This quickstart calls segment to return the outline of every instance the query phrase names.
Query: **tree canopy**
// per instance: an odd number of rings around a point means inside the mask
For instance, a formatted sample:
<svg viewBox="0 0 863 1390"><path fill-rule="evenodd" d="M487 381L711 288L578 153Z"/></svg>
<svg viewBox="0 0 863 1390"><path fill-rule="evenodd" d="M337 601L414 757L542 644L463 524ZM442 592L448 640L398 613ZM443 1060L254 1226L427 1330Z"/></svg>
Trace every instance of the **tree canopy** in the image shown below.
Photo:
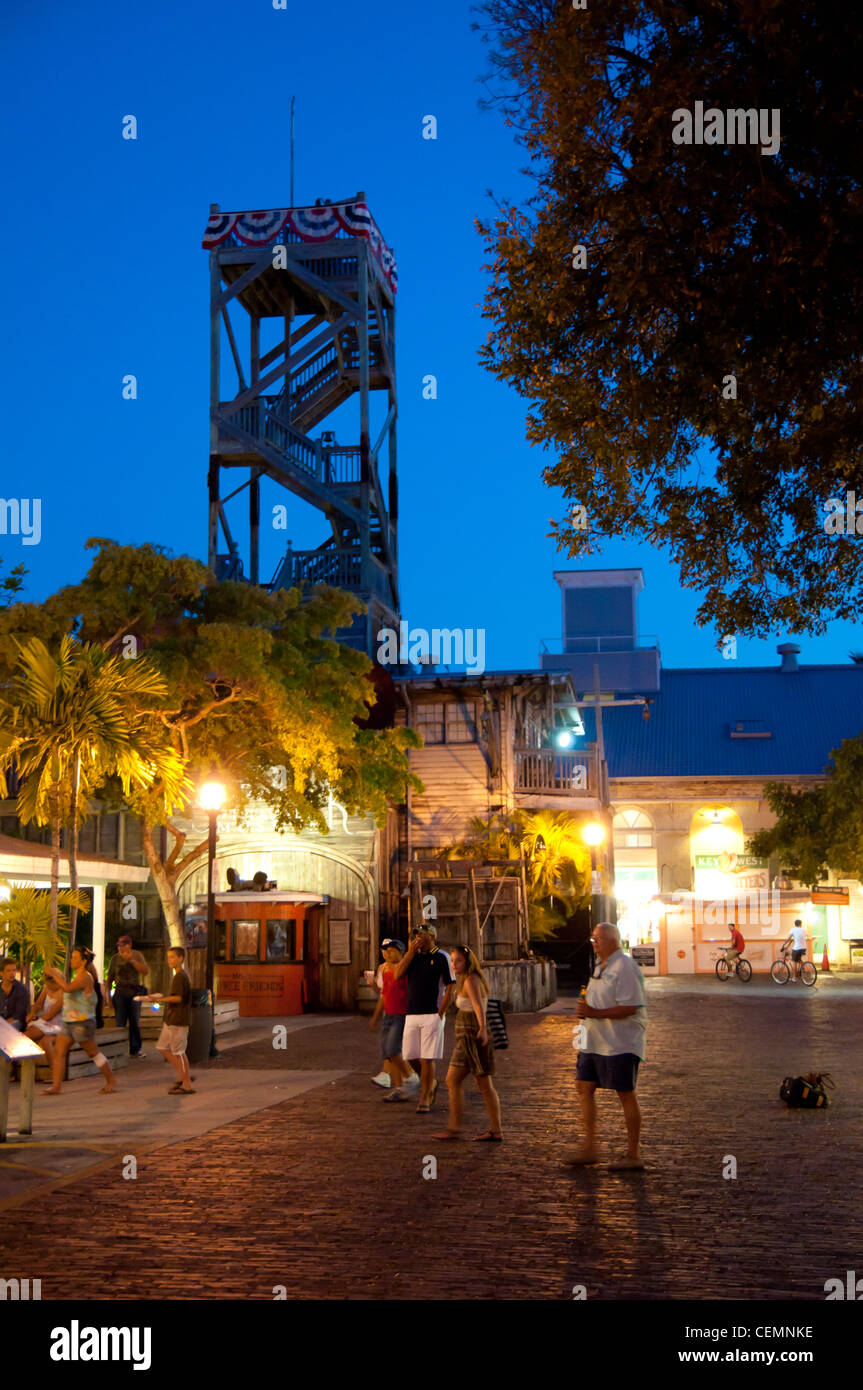
<svg viewBox="0 0 863 1390"><path fill-rule="evenodd" d="M0 612L0 687L10 685L20 643L33 636L56 645L70 632L85 642L99 643L129 664L142 657L163 678L166 695L141 705L177 755L190 790L179 796L160 779L131 790L125 801L142 816L144 846L174 940L180 941L176 886L179 877L206 847L191 831L196 789L214 763L228 790L227 808L241 812L252 800L269 805L276 829L327 828L323 813L330 793L351 813L385 814L388 801L403 801L406 785L422 786L408 768L407 749L420 741L410 730L362 728L375 698L369 659L327 635L349 624L358 602L352 595L322 588L304 601L296 590L271 592L240 582L218 582L205 566L187 556L173 557L154 545L132 547L101 539L87 542L96 554L87 577L37 604L18 603ZM162 857L153 829L165 824L171 836L171 852Z"/></svg>
<svg viewBox="0 0 863 1390"><path fill-rule="evenodd" d="M781 856L782 866L797 880L807 885L816 885L823 870L832 867L863 881L863 802L860 797L860 787L863 776L863 737L845 739L838 750L834 750L825 783L804 791L782 783L767 782L763 792L777 819L772 827L756 833L749 842L750 852L765 858L775 854Z"/></svg>
<svg viewBox="0 0 863 1390"><path fill-rule="evenodd" d="M527 438L557 456L543 475L574 507L552 532L573 557L595 553L600 536L617 536L664 547L678 564L683 586L702 591L697 621L727 633L765 637L771 630L822 632L829 617L857 618L863 593L863 543L828 518L863 498L860 417L863 401L863 281L858 252L863 220L859 131L863 122L863 31L856 8L807 0L608 0L580 9L564 0L484 0L478 26L490 46L489 103L501 107L528 156L534 191L519 204L504 201L481 227L490 257L485 314L492 326L480 360L530 402ZM688 111L696 127L697 102L723 119L703 123L705 143L675 144ZM765 116L781 134L776 154L758 133L750 144L748 111ZM728 112L740 112L739 144L706 142L728 134Z"/></svg>

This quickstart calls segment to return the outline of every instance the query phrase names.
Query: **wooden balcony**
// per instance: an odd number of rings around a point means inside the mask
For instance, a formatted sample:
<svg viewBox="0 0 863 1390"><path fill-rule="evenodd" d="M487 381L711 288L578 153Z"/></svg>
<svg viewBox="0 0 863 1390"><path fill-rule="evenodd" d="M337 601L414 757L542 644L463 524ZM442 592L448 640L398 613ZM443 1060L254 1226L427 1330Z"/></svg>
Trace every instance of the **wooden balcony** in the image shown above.
<svg viewBox="0 0 863 1390"><path fill-rule="evenodd" d="M554 749L514 749L516 793L533 794L581 795L588 799L597 796L596 760L594 751L567 752Z"/></svg>

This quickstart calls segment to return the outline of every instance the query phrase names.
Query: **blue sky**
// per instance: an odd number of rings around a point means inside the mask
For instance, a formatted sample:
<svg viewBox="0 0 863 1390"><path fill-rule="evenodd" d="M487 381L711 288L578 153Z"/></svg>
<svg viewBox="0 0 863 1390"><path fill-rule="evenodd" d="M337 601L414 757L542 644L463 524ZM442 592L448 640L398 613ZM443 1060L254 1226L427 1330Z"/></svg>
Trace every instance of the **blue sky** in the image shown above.
<svg viewBox="0 0 863 1390"><path fill-rule="evenodd" d="M476 350L488 331L479 309L484 287L482 247L473 220L489 213L488 189L501 198L523 192L519 152L500 116L478 110L485 60L465 0L442 0L431 6L384 0L367 8L342 0L275 11L270 0L211 0L207 5L150 0L141 6L8 2L4 20L7 77L0 101L5 137L6 326L0 349L6 403L2 496L42 497L42 541L37 547L0 535L3 569L22 561L29 568L26 597L36 599L85 572L87 536L104 535L129 543L149 540L205 558L208 436L208 259L200 244L211 201L228 210L286 206L289 201L289 114L291 94L297 99L296 203L346 198L360 189L398 260L400 555L403 615L414 627L485 627L487 668L535 666L540 640L560 634L560 601L552 571L574 566L547 537L549 518L563 516L562 498L541 482L544 456L524 441L525 402L479 369ZM711 631L693 626L699 596L681 590L676 569L663 553L613 540L587 566L642 566L641 631L659 634L665 666L723 664ZM801 638L802 661L846 661L849 650L863 647L861 628L836 623L820 638ZM317 516L296 503L288 533L296 547L317 544L326 534ZM763 643L739 642L740 664L774 664L779 635ZM430 372L439 380L437 400L422 400L422 378ZM139 400L121 399L124 374L138 376ZM122 118L136 115L138 140L121 139ZM422 117L437 117L438 140L422 139Z"/></svg>

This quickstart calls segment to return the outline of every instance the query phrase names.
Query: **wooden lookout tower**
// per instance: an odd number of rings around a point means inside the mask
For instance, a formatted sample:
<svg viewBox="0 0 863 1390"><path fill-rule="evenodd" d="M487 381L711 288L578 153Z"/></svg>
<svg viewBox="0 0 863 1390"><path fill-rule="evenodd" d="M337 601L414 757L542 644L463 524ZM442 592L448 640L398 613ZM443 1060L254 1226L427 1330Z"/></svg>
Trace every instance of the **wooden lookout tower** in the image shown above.
<svg viewBox="0 0 863 1390"><path fill-rule="evenodd" d="M398 627L395 330L395 259L383 240L360 192L346 202L265 211L223 212L213 203L202 246L210 251L211 379L208 562L219 578L241 578L274 589L326 584L357 593L369 610L338 636L371 656L380 626ZM322 512L330 532L314 549L293 549L288 538L288 492ZM269 580L261 577L262 541L272 546L272 535L286 545ZM279 504L261 509L261 479L277 484ZM223 393L223 348L226 366L236 374L236 390L227 400ZM241 510L236 501L247 492L247 515L229 523ZM247 524L249 540L245 554L238 539ZM280 341L263 350L273 335ZM387 468L386 492L380 478ZM336 429L347 437L337 443Z"/></svg>

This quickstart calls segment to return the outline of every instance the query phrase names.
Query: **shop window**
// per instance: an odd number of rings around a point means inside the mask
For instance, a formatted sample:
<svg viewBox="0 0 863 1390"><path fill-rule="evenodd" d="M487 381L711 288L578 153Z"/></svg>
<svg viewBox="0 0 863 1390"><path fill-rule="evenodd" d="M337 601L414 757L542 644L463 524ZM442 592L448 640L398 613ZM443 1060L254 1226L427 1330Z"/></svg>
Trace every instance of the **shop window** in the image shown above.
<svg viewBox="0 0 863 1390"><path fill-rule="evenodd" d="M270 963L283 963L296 960L296 924L294 920L288 919L266 919L266 960Z"/></svg>
<svg viewBox="0 0 863 1390"><path fill-rule="evenodd" d="M232 961L240 963L258 962L259 957L258 945L259 941L260 923L257 919L235 919L232 923L232 942L231 953Z"/></svg>
<svg viewBox="0 0 863 1390"><path fill-rule="evenodd" d="M227 922L223 919L216 919L215 924L216 936L215 959L221 962L225 962L226 958L227 942Z"/></svg>
<svg viewBox="0 0 863 1390"><path fill-rule="evenodd" d="M614 844L615 849L647 849L653 846L653 828L650 819L644 812L637 810L630 810L617 813L613 820Z"/></svg>

